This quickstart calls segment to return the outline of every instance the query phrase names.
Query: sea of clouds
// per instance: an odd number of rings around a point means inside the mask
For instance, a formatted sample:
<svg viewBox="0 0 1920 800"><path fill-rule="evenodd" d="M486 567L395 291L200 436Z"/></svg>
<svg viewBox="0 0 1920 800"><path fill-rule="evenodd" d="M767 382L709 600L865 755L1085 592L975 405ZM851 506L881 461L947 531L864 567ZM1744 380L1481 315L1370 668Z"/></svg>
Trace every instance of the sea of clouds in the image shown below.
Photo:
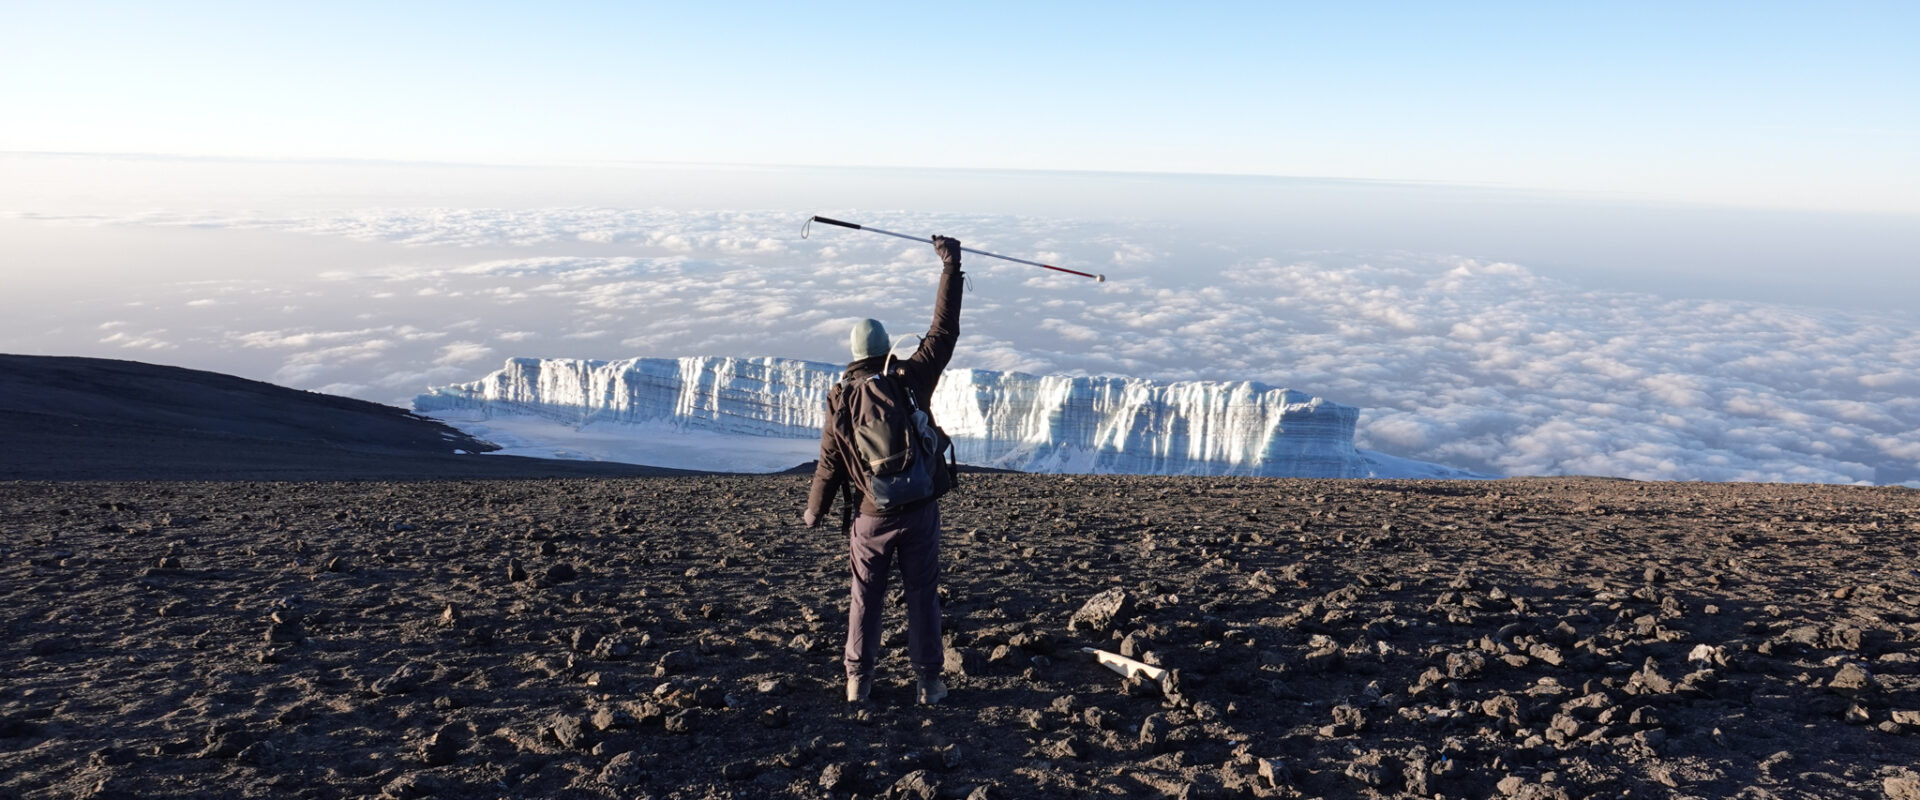
<svg viewBox="0 0 1920 800"><path fill-rule="evenodd" d="M969 216L821 209L820 213L902 232L958 235L968 246L1109 275L1106 284L973 256L957 366L1026 372L1259 381L1362 407L1358 447L1504 475L1586 474L1645 479L1920 484L1920 337L1912 316L1596 290L1549 278L1519 264L1415 253L1289 252L1199 235L1172 225L1117 224L1023 216ZM840 362L851 322L877 316L897 335L924 329L938 269L927 245L819 225L801 239L802 212L564 208L517 210L446 208L298 215L13 216L24 224L189 229L213 236L253 231L299 240L346 240L386 245L320 271L288 274L262 264L258 275L132 285L81 305L41 309L67 337L87 336L87 351L228 371L287 385L399 404L429 386L477 379L508 357L781 356Z"/></svg>

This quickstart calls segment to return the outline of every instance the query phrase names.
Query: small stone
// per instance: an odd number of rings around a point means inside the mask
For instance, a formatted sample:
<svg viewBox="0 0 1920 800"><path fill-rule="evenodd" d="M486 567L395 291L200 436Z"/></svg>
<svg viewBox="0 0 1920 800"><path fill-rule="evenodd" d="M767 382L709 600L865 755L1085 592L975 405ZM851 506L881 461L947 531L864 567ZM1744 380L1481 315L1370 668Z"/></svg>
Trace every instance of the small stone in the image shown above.
<svg viewBox="0 0 1920 800"><path fill-rule="evenodd" d="M1565 656L1561 649L1551 644L1539 643L1528 648L1527 653L1532 658L1553 666L1560 666L1565 664Z"/></svg>
<svg viewBox="0 0 1920 800"><path fill-rule="evenodd" d="M234 758L238 761L256 767L271 767L279 761L279 753L277 749L270 741L260 740L252 742L235 754Z"/></svg>
<svg viewBox="0 0 1920 800"><path fill-rule="evenodd" d="M620 636L609 636L601 638L592 648L590 657L600 661L626 660L633 654L633 646Z"/></svg>
<svg viewBox="0 0 1920 800"><path fill-rule="evenodd" d="M509 560L507 571L507 579L511 582L522 582L527 580L529 576L523 566L517 559Z"/></svg>
<svg viewBox="0 0 1920 800"><path fill-rule="evenodd" d="M1308 671L1319 672L1328 672L1337 669L1344 660L1340 650L1334 646L1327 646L1309 652L1302 660L1302 667Z"/></svg>
<svg viewBox="0 0 1920 800"><path fill-rule="evenodd" d="M596 730L605 731L609 730L634 727L638 722L630 713L610 707L600 707L591 717L589 722Z"/></svg>
<svg viewBox="0 0 1920 800"><path fill-rule="evenodd" d="M945 672L956 675L965 676L978 676L984 673L985 660L978 651L968 648L951 648L946 649L944 668Z"/></svg>
<svg viewBox="0 0 1920 800"><path fill-rule="evenodd" d="M1495 786L1502 795L1511 797L1519 794L1526 785L1525 779L1517 775L1510 775L1501 779Z"/></svg>
<svg viewBox="0 0 1920 800"><path fill-rule="evenodd" d="M1888 800L1920 800L1920 777L1909 773L1904 775L1890 776L1883 779L1882 788Z"/></svg>
<svg viewBox="0 0 1920 800"><path fill-rule="evenodd" d="M697 713L692 709L683 709L666 717L663 724L664 729L671 733L687 734L693 732L695 727L693 714Z"/></svg>
<svg viewBox="0 0 1920 800"><path fill-rule="evenodd" d="M1654 693L1665 694L1672 693L1675 689L1674 683L1659 671L1659 662L1655 659L1650 657L1645 660L1642 670L1633 677L1647 690Z"/></svg>
<svg viewBox="0 0 1920 800"><path fill-rule="evenodd" d="M1581 722L1570 714L1558 714L1550 721L1548 730L1550 739L1555 739L1554 734L1558 734L1557 741L1571 741L1578 738L1581 730Z"/></svg>
<svg viewBox="0 0 1920 800"><path fill-rule="evenodd" d="M562 714L557 714L550 718L546 727L547 733L562 746L571 749L584 749L587 739L582 721L578 717Z"/></svg>
<svg viewBox="0 0 1920 800"><path fill-rule="evenodd" d="M461 615L457 607L453 603L448 603L439 618L440 623L444 626L453 626L458 625L461 620Z"/></svg>
<svg viewBox="0 0 1920 800"><path fill-rule="evenodd" d="M1364 714L1360 709L1350 705L1343 705L1336 706L1331 710L1332 724L1321 730L1322 735L1329 738L1350 735L1365 729L1367 724Z"/></svg>
<svg viewBox="0 0 1920 800"><path fill-rule="evenodd" d="M646 776L638 755L630 750L614 756L598 774L597 779L602 784L617 788L629 787L643 782Z"/></svg>
<svg viewBox="0 0 1920 800"><path fill-rule="evenodd" d="M1289 774L1283 761L1277 759L1261 758L1257 760L1258 777L1264 781L1268 788L1277 788L1287 785L1290 781Z"/></svg>
<svg viewBox="0 0 1920 800"><path fill-rule="evenodd" d="M1075 736L1070 735L1065 737L1045 743L1042 748L1042 752L1046 757L1054 759L1081 759L1085 757L1085 749Z"/></svg>
<svg viewBox="0 0 1920 800"><path fill-rule="evenodd" d="M1842 666L1828 684L1829 690L1838 693L1852 695L1871 694L1880 692L1883 688L1877 678L1861 664L1849 662Z"/></svg>
<svg viewBox="0 0 1920 800"><path fill-rule="evenodd" d="M387 677L375 681L369 688L373 693L386 696L408 694L418 689L421 681L421 670L412 663L402 665Z"/></svg>
<svg viewBox="0 0 1920 800"><path fill-rule="evenodd" d="M703 708L716 709L732 707L734 703L729 702L727 694L716 685L704 683L695 687L693 694L694 705Z"/></svg>
<svg viewBox="0 0 1920 800"><path fill-rule="evenodd" d="M137 760L138 754L132 748L104 747L90 753L88 760L88 765L93 767L114 766L123 766L133 763Z"/></svg>
<svg viewBox="0 0 1920 800"><path fill-rule="evenodd" d="M291 621L276 621L271 623L262 638L266 644L288 643L297 643L305 639L303 627L297 622Z"/></svg>
<svg viewBox="0 0 1920 800"><path fill-rule="evenodd" d="M891 800L937 800L939 784L936 776L928 770L922 769L910 772L898 780L887 790L885 797Z"/></svg>
<svg viewBox="0 0 1920 800"><path fill-rule="evenodd" d="M1191 704L1192 700L1189 683L1186 674L1178 668L1169 670L1164 674L1159 682L1159 687L1161 692L1167 700L1177 706L1186 706Z"/></svg>
<svg viewBox="0 0 1920 800"><path fill-rule="evenodd" d="M1144 750L1151 753L1161 752L1169 744L1168 737L1174 727L1165 713L1154 713L1145 718L1141 725L1138 736L1139 745Z"/></svg>
<svg viewBox="0 0 1920 800"><path fill-rule="evenodd" d="M1486 701L1481 704L1482 713L1494 718L1503 720L1516 725L1521 722L1520 715L1521 708L1517 699L1513 695L1501 694Z"/></svg>
<svg viewBox="0 0 1920 800"><path fill-rule="evenodd" d="M1123 589L1117 587L1108 589L1093 596L1069 619L1068 631L1086 631L1101 634L1106 634L1130 622L1136 612L1133 598Z"/></svg>
<svg viewBox="0 0 1920 800"><path fill-rule="evenodd" d="M1038 631L1025 631L1009 637L1008 644L1014 648L1040 654L1049 654L1054 652L1054 644L1051 639L1046 633Z"/></svg>
<svg viewBox="0 0 1920 800"><path fill-rule="evenodd" d="M1390 773L1385 755L1379 751L1369 751L1350 762L1345 772L1348 777L1366 786L1377 789L1382 788Z"/></svg>
<svg viewBox="0 0 1920 800"><path fill-rule="evenodd" d="M760 716L761 723L766 727L773 729L785 728L789 722L789 713L784 706L774 706L764 711Z"/></svg>
<svg viewBox="0 0 1920 800"><path fill-rule="evenodd" d="M583 626L572 630L568 638L571 649L577 652L589 652L602 638L600 633L588 627Z"/></svg>
<svg viewBox="0 0 1920 800"><path fill-rule="evenodd" d="M1448 677L1457 680L1477 677L1485 669L1486 659L1482 654L1471 652L1456 652L1448 655L1445 664Z"/></svg>
<svg viewBox="0 0 1920 800"><path fill-rule="evenodd" d="M578 577L578 571L574 565L565 562L552 565L544 572L544 579L550 583L559 583L573 580Z"/></svg>
<svg viewBox="0 0 1920 800"><path fill-rule="evenodd" d="M853 770L850 765L842 763L833 763L824 768L818 781L820 787L829 792L840 792L850 790L854 782Z"/></svg>
<svg viewBox="0 0 1920 800"><path fill-rule="evenodd" d="M462 746L461 730L453 725L446 725L431 735L421 744L420 753L421 760L431 766L443 766L453 763L457 758Z"/></svg>
<svg viewBox="0 0 1920 800"><path fill-rule="evenodd" d="M1895 710L1890 712L1890 720L1901 725L1916 726L1920 726L1920 710Z"/></svg>
<svg viewBox="0 0 1920 800"><path fill-rule="evenodd" d="M698 667L700 663L699 655L687 650L675 650L664 654L657 663L655 673L657 677L689 673Z"/></svg>
<svg viewBox="0 0 1920 800"><path fill-rule="evenodd" d="M1861 629L1848 626L1842 626L1828 630L1825 635L1824 640L1827 645L1833 648L1857 653L1862 649L1867 640L1867 633Z"/></svg>
<svg viewBox="0 0 1920 800"><path fill-rule="evenodd" d="M1150 681L1139 675L1128 675L1121 681L1120 688L1121 693L1130 697L1151 697L1160 693L1160 683L1156 681Z"/></svg>

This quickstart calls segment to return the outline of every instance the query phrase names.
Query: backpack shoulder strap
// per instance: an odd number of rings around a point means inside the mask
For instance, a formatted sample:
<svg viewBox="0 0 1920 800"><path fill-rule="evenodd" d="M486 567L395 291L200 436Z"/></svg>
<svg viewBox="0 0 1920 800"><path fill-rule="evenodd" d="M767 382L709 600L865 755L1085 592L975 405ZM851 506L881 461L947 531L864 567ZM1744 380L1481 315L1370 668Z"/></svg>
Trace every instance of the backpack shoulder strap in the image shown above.
<svg viewBox="0 0 1920 800"><path fill-rule="evenodd" d="M843 378L836 381L830 389L827 398L827 412L830 417L827 424L833 424L838 417L842 417L849 413L850 400L857 386L854 378Z"/></svg>
<svg viewBox="0 0 1920 800"><path fill-rule="evenodd" d="M927 407L921 402L904 370L893 373L881 373L871 376L868 380L885 379L888 393L906 400L908 410L919 410L926 411Z"/></svg>

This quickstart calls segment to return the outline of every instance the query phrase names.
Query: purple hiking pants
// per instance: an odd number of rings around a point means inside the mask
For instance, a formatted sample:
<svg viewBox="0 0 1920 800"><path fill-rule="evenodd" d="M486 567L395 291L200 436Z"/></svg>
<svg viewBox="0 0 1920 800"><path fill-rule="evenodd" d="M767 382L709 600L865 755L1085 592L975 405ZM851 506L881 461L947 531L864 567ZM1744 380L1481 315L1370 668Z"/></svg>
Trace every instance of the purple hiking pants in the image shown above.
<svg viewBox="0 0 1920 800"><path fill-rule="evenodd" d="M928 502L918 509L892 516L859 515L853 522L850 538L851 589L848 636L844 656L848 677L873 676L881 641L881 620L892 561L897 553L902 575L908 616L908 657L920 678L939 678L944 666L944 648L941 636L941 611L938 597L940 520L937 502Z"/></svg>

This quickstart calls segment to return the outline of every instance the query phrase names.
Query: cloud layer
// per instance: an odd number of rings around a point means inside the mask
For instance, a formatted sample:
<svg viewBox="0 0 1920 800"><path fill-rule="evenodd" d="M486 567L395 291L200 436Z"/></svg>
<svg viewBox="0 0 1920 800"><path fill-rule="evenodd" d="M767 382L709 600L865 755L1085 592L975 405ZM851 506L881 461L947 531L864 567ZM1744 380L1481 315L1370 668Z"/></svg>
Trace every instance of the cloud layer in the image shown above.
<svg viewBox="0 0 1920 800"><path fill-rule="evenodd" d="M1920 469L1920 338L1913 319L1587 290L1516 265L1446 255L1254 252L1188 237L1177 230L1015 217L964 217L848 211L848 216L886 229L961 235L969 246L1109 274L1106 285L973 256L958 365L1039 373L1120 374L1166 379L1254 379L1362 407L1360 447L1504 475L1593 474L1648 479L1914 483ZM798 238L800 215L788 212L449 209L373 211L311 218L147 216L66 221L295 232L398 245L377 263L347 263L320 276L170 285L78 320L95 346L137 358L153 353L293 384L397 403L429 384L472 379L506 356L767 355L843 361L846 329L858 317L878 316L898 335L924 325L937 269L927 246L833 227ZM446 250L473 251L476 256L446 267Z"/></svg>

